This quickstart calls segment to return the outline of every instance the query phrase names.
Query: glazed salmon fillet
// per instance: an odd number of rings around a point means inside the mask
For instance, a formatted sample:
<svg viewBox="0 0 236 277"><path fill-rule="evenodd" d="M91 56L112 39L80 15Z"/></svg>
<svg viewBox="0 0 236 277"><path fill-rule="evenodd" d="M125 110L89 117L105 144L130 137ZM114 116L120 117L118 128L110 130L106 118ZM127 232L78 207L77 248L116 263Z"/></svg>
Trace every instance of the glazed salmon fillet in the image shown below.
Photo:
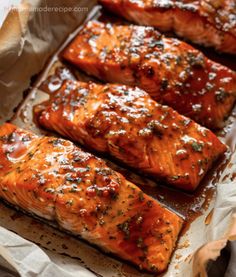
<svg viewBox="0 0 236 277"><path fill-rule="evenodd" d="M140 87L150 94L152 98L160 103L170 106L179 112L193 119L197 122L209 128L217 128L222 127L224 120L231 110L235 101L236 91L236 73L225 67L208 59L199 51L185 43L173 38L166 38L162 36L154 29L150 27L132 26L120 26L90 21L78 35L74 40L65 50L62 55L66 60L74 64L87 73L107 82L116 83Z"/></svg>
<svg viewBox="0 0 236 277"><path fill-rule="evenodd" d="M212 132L181 115L172 109L157 103L142 89L113 84L103 85L68 80L63 82L60 88L52 94L50 100L35 107L36 117L40 125L48 129L53 130L66 137L85 145L90 148L99 152L106 153L130 167L154 177L165 181L171 185L187 190L194 190L198 185L214 161L227 149Z"/></svg>
<svg viewBox="0 0 236 277"><path fill-rule="evenodd" d="M219 1L215 0L184 0L180 1L176 0L168 0L164 1L160 0L98 0L106 9L140 25L154 26L155 27L162 31L173 31L178 35L187 39L195 43L213 47L219 51L234 54L236 54L236 0L223 0Z"/></svg>
<svg viewBox="0 0 236 277"><path fill-rule="evenodd" d="M127 180L120 174L107 167L104 161L88 153L84 152L69 141L52 137L40 137L10 124L4 124L0 129L0 197L12 204L46 219L55 221L64 229L100 247L105 250L113 253L123 259L131 262L140 268L152 272L161 272L166 269L183 223L183 219L163 206L155 200L142 192L137 186Z"/></svg>

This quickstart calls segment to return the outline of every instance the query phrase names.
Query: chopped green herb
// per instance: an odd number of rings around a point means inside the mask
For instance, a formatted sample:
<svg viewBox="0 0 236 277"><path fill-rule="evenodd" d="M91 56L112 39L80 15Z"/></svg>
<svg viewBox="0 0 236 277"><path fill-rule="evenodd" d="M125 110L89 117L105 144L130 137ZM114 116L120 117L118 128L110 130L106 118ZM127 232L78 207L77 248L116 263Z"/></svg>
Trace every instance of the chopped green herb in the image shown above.
<svg viewBox="0 0 236 277"><path fill-rule="evenodd" d="M150 42L148 46L152 48L156 47L160 49L163 49L164 48L164 44L162 40L158 40L160 41L152 41L151 44Z"/></svg>
<svg viewBox="0 0 236 277"><path fill-rule="evenodd" d="M173 180L178 180L180 177L181 176L175 175L174 175L170 178Z"/></svg>
<svg viewBox="0 0 236 277"><path fill-rule="evenodd" d="M67 201L66 204L67 205L68 205L72 206L73 204L73 199L71 199Z"/></svg>
<svg viewBox="0 0 236 277"><path fill-rule="evenodd" d="M141 237L139 237L137 241L137 246L138 248L142 248L143 244L143 238Z"/></svg>
<svg viewBox="0 0 236 277"><path fill-rule="evenodd" d="M158 272L158 270L157 266L153 265L151 265L150 268L152 271L157 272Z"/></svg>
<svg viewBox="0 0 236 277"><path fill-rule="evenodd" d="M144 201L144 195L142 191L140 191L138 195L139 197L139 201L142 202Z"/></svg>
<svg viewBox="0 0 236 277"><path fill-rule="evenodd" d="M222 102L220 103L224 102L225 99L228 95L223 88L218 88L220 89L216 91L215 94L215 98L217 102Z"/></svg>
<svg viewBox="0 0 236 277"><path fill-rule="evenodd" d="M193 150L196 152L202 152L203 146L202 144L197 142L193 142L191 145Z"/></svg>
<svg viewBox="0 0 236 277"><path fill-rule="evenodd" d="M125 239L129 239L130 235L130 221L128 218L128 220L122 223L117 225L118 229L122 231L125 235Z"/></svg>
<svg viewBox="0 0 236 277"><path fill-rule="evenodd" d="M71 188L69 192L73 193L76 192L77 192L77 184L72 184Z"/></svg>
<svg viewBox="0 0 236 277"><path fill-rule="evenodd" d="M45 188L44 191L48 193L54 193L55 191L55 189L53 188Z"/></svg>
<svg viewBox="0 0 236 277"><path fill-rule="evenodd" d="M186 126L191 122L191 119L184 119L186 120L181 120L179 121L181 125Z"/></svg>
<svg viewBox="0 0 236 277"><path fill-rule="evenodd" d="M100 221L99 219L99 225L102 226L105 224L105 221L101 219Z"/></svg>
<svg viewBox="0 0 236 277"><path fill-rule="evenodd" d="M123 215L123 214L122 210L118 210L117 213L118 216Z"/></svg>
<svg viewBox="0 0 236 277"><path fill-rule="evenodd" d="M147 206L151 208L153 205L153 201L149 200L148 202L147 200Z"/></svg>
<svg viewBox="0 0 236 277"><path fill-rule="evenodd" d="M30 157L31 159L34 155L34 153L30 152L28 154L29 159Z"/></svg>
<svg viewBox="0 0 236 277"><path fill-rule="evenodd" d="M160 84L161 88L161 90L166 90L168 87L168 80L167 79L163 79L161 82L161 86Z"/></svg>

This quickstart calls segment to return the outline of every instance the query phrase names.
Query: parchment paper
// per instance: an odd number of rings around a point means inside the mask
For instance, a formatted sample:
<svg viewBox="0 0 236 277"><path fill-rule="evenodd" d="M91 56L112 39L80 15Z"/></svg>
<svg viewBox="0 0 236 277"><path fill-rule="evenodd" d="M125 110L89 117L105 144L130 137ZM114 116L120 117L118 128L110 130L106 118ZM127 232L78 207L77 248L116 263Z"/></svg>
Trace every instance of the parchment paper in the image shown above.
<svg viewBox="0 0 236 277"><path fill-rule="evenodd" d="M0 203L0 254L4 258L4 262L0 258L1 265L24 276L81 276L89 277L95 275L109 277L126 277L149 276L123 264L119 261L104 254L83 242L54 230L53 228L36 222L27 216L20 216L13 210ZM30 4L25 1L21 6L21 12L15 10L10 12L0 30L0 121L3 122L13 114L12 110L22 99L22 92L29 87L30 78L41 70L49 56L53 53L66 37L83 19L88 14L84 12L62 13L54 12L36 13L28 8L44 6L48 4L52 5L52 1L43 1L37 0ZM236 171L236 153L234 153L228 165L222 173L217 186L216 198L213 197L207 210L193 222L188 230L179 241L168 270L163 276L169 277L176 276L206 276L205 266L209 259L215 259L225 245L228 239L235 240L236 232L235 222L236 204L236 183L233 176ZM88 11L94 5L94 1L58 1L53 1L53 6L73 6L88 7ZM24 108L31 110L35 100L39 99L40 92L36 91L32 102L28 102ZM25 128L30 129L29 122L25 122ZM235 121L235 117L231 117L230 121ZM39 247L30 241L37 243ZM234 150L235 145L231 145Z"/></svg>
<svg viewBox="0 0 236 277"><path fill-rule="evenodd" d="M76 276L85 277L91 277L96 276L90 272L83 267L78 264L76 266L71 263L69 268L68 264L63 267L63 263L58 259L54 261L47 254L43 251L36 245L9 231L1 227L0 228L0 252L2 256L8 264L4 266L6 266L11 270L14 268L16 272L20 274L20 276L49 276L59 276L78 277Z"/></svg>
<svg viewBox="0 0 236 277"><path fill-rule="evenodd" d="M0 123L13 115L13 109L19 104L22 99L22 92L29 87L31 77L40 71L49 57L59 46L68 35L71 32L82 22L96 1L94 0L52 0L54 1L46 0L22 0L22 3L15 9L11 9L4 21L0 30ZM11 7L9 1L0 0L0 8L5 10Z"/></svg>

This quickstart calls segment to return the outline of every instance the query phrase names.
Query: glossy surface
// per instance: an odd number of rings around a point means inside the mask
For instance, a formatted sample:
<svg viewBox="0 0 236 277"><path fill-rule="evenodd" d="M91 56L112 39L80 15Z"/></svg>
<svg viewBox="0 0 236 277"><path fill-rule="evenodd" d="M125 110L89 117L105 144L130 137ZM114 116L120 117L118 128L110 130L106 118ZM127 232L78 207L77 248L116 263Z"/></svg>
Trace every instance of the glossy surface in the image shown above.
<svg viewBox="0 0 236 277"><path fill-rule="evenodd" d="M125 164L157 178L162 179L174 186L188 190L194 190L198 185L214 161L227 149L212 132L185 117L180 115L169 107L158 104L145 92L140 89L119 85L100 85L93 83L86 83L66 80L62 85L60 89L51 95L51 99L36 108L35 112L39 123L43 126L73 140L83 144L99 152L108 153Z"/></svg>
<svg viewBox="0 0 236 277"><path fill-rule="evenodd" d="M178 35L192 41L193 42L207 46L212 46L219 51L223 52L236 54L236 4L235 0L197 0L183 0L181 1L173 0L98 0L106 9L140 25L154 26L163 31L173 31Z"/></svg>
<svg viewBox="0 0 236 277"><path fill-rule="evenodd" d="M136 85L148 92L156 101L166 104L172 107L179 112L210 128L218 128L222 126L224 120L230 112L235 101L236 91L236 73L225 67L208 59L199 51L185 43L173 38L166 38L160 35L160 33L150 27L130 26L121 26L90 21L69 46L65 50L62 55L65 59L74 64L87 73L107 82L118 83L129 85Z"/></svg>
<svg viewBox="0 0 236 277"><path fill-rule="evenodd" d="M90 154L84 152L69 141L51 137L39 137L9 124L6 124L0 127L0 197L15 205L20 207L29 212L50 220L56 220L61 227L108 251L113 253L135 264L141 268L153 272L160 272L166 269L168 263L183 222L181 218L162 206L155 200L145 194L132 183L128 181L120 174L107 167L104 161Z"/></svg>

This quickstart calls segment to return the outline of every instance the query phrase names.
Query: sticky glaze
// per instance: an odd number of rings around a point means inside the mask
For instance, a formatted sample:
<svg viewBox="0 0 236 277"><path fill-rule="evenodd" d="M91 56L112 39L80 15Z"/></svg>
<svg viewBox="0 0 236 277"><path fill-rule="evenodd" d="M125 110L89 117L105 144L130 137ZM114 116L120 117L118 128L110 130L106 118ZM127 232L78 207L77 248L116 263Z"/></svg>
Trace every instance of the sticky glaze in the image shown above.
<svg viewBox="0 0 236 277"><path fill-rule="evenodd" d="M152 26L156 27L162 31L174 31L177 35L185 38L195 43L204 45L208 47L213 45L218 51L235 54L236 52L236 4L234 0L223 1L213 0L200 0L202 1L184 0L180 1L174 0L150 0L146 1L142 0L100 0L99 2L110 12L115 13L137 24L142 25Z"/></svg>
<svg viewBox="0 0 236 277"><path fill-rule="evenodd" d="M0 127L0 197L12 204L43 218L56 222L64 229L76 235L80 235L84 239L131 262L140 268L153 272L161 272L165 270L169 262L170 257L175 245L183 220L178 216L161 205L157 201L145 194L136 186L127 180L120 174L111 169L100 159L83 151L68 141L62 139L50 137L39 137L8 123Z"/></svg>
<svg viewBox="0 0 236 277"><path fill-rule="evenodd" d="M189 119L180 115L169 107L158 104L150 98L148 94L137 88L118 85L99 85L92 83L65 81L59 90L52 94L50 100L37 107L38 121L41 125L62 135L87 146L99 152L107 153L131 167L162 180L174 186L188 190L194 190L213 163L226 149L213 133L195 123Z"/></svg>
<svg viewBox="0 0 236 277"><path fill-rule="evenodd" d="M176 39L164 37L159 33L150 27L132 26L124 26L100 23L92 21L85 26L71 44L67 47L63 53L63 58L82 69L88 74L96 77L104 81L129 85L135 85L143 89L149 93L154 100L172 107L179 112L210 128L214 128L221 127L225 119L231 110L235 101L236 91L236 73L225 67L208 59L199 51L187 44Z"/></svg>

